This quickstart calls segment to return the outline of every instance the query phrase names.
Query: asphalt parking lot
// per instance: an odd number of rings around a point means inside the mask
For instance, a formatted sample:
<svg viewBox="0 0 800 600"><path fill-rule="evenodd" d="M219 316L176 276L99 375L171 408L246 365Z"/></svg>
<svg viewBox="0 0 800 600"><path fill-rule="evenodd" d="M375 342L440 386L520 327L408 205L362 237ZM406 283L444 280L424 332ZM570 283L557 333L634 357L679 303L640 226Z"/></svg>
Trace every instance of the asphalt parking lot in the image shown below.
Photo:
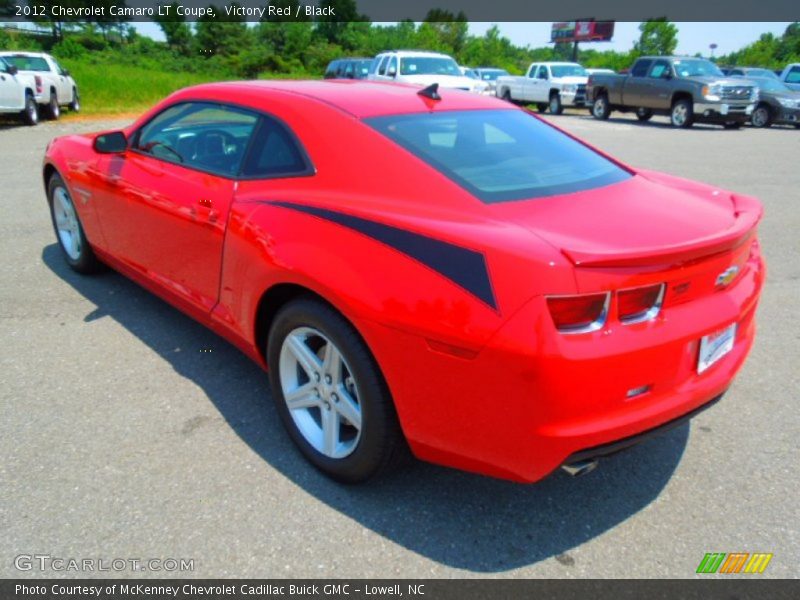
<svg viewBox="0 0 800 600"><path fill-rule="evenodd" d="M760 197L767 210L760 232L769 274L758 317L760 330L753 353L725 399L687 425L605 461L590 475L574 480L561 472L532 487L513 484L417 463L390 478L360 487L341 487L315 472L295 451L272 408L266 376L233 347L115 272L89 278L72 273L59 256L44 197L39 165L47 142L57 135L121 126L124 122L63 120L34 128L0 125L0 309L0 576L79 576L93 573L17 571L13 559L22 553L67 558L194 558L194 577L692 577L705 552L772 552L775 557L762 577L796 577L800 548L798 497L800 486L800 425L798 364L800 276L800 131L788 129L725 131L715 126L673 131L662 118L645 125L624 117L600 122L575 114L548 118L630 164L703 181ZM122 572L126 576L164 576L165 572Z"/></svg>

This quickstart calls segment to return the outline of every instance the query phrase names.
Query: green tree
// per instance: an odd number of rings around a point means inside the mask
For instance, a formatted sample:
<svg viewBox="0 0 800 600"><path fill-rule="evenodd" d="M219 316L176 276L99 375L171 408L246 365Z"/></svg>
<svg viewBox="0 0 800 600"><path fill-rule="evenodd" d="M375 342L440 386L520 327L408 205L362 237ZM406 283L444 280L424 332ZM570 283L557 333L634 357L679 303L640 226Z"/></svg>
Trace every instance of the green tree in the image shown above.
<svg viewBox="0 0 800 600"><path fill-rule="evenodd" d="M239 53L242 49L246 48L251 39L251 34L243 17L227 17L223 9L211 6L214 10L214 16L206 15L197 20L195 32L195 42L196 48L200 55L207 57L218 55L230 57ZM241 6L236 3L232 3L231 6Z"/></svg>
<svg viewBox="0 0 800 600"><path fill-rule="evenodd" d="M179 2L174 2L169 4L170 10L164 15L153 17L164 34L168 45L172 49L181 54L187 55L191 53L193 35L189 26L185 21L185 17L178 14Z"/></svg>
<svg viewBox="0 0 800 600"><path fill-rule="evenodd" d="M329 5L334 10L334 15L330 17L321 17L317 22L317 31L320 36L330 43L335 44L339 44L342 40L343 34L349 22L366 21L366 17L358 12L355 0L326 0L325 4Z"/></svg>
<svg viewBox="0 0 800 600"><path fill-rule="evenodd" d="M646 21L641 23L639 27L640 33L640 38L634 45L634 52L638 55L669 55L673 54L677 46L677 40L678 30L676 26L665 18L660 18Z"/></svg>

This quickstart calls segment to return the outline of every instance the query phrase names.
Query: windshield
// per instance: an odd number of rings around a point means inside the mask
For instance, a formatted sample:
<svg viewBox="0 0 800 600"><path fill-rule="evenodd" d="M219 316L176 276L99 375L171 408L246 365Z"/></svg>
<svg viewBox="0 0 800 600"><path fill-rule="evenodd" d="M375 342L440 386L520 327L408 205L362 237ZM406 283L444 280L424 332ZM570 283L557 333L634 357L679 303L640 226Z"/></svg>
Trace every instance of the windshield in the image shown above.
<svg viewBox="0 0 800 600"><path fill-rule="evenodd" d="M758 86L761 91L772 92L791 92L792 90L779 80L770 78L758 77L759 78L751 78Z"/></svg>
<svg viewBox="0 0 800 600"><path fill-rule="evenodd" d="M749 69L745 71L745 76L748 77L767 78L777 80L779 80L778 76L774 72L767 69L753 68L755 69Z"/></svg>
<svg viewBox="0 0 800 600"><path fill-rule="evenodd" d="M484 202L489 203L518 200L576 192L612 184L630 178L630 173L594 151L524 111L509 109L406 114L365 119L368 124L435 168Z"/></svg>
<svg viewBox="0 0 800 600"><path fill-rule="evenodd" d="M32 57L21 55L17 55L13 56L5 56L4 59L10 64L22 71L50 72L50 68L46 60L40 57Z"/></svg>
<svg viewBox="0 0 800 600"><path fill-rule="evenodd" d="M496 70L484 70L480 71L481 78L486 81L494 81L500 76L504 76L508 75L508 72L504 70L498 69Z"/></svg>
<svg viewBox="0 0 800 600"><path fill-rule="evenodd" d="M588 75L585 69L579 65L552 65L551 68L552 75L554 78L569 77L587 77Z"/></svg>
<svg viewBox="0 0 800 600"><path fill-rule="evenodd" d="M366 78L369 73L370 65L371 67L372 60L360 60L354 62L355 74L355 78L360 79Z"/></svg>
<svg viewBox="0 0 800 600"><path fill-rule="evenodd" d="M417 57L405 57L400 60L400 75L426 75L426 74L461 76L461 73L457 64L452 58L444 57L438 57L421 56Z"/></svg>
<svg viewBox="0 0 800 600"><path fill-rule="evenodd" d="M673 63L675 71L678 77L691 77L710 76L723 77L724 75L720 69L713 63L707 60L701 59L685 59L683 60L675 60Z"/></svg>

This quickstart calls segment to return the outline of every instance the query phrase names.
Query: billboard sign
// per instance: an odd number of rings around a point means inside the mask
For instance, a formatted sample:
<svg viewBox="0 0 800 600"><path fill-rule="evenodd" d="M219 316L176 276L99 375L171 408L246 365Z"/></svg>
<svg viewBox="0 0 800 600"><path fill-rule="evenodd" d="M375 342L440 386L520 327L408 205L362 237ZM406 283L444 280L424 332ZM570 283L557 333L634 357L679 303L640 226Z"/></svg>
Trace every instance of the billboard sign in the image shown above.
<svg viewBox="0 0 800 600"><path fill-rule="evenodd" d="M614 31L614 21L575 21L573 22L554 22L551 31L551 42L559 43L568 42L593 41L611 41Z"/></svg>

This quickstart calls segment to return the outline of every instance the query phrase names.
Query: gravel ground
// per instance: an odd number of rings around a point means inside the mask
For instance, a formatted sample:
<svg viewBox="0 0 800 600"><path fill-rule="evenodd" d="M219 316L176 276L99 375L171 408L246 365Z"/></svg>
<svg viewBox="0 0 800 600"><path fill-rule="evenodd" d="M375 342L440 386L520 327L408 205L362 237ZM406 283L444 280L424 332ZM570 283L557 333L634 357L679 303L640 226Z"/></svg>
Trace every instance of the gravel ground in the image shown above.
<svg viewBox="0 0 800 600"><path fill-rule="evenodd" d="M773 552L765 577L796 577L800 548L798 532L798 362L800 269L799 132L793 129L725 131L710 126L677 132L658 120L644 126L624 117L602 123L577 114L553 118L558 124L629 163L711 183L761 197L767 210L760 234L770 270L759 315L759 336L751 357L724 401L683 427L608 460L587 477L573 479L559 473L536 485L523 486L420 464L369 486L343 487L325 479L306 464L291 445L271 407L265 375L230 345L114 272L86 279L68 271L58 252L45 204L39 165L47 142L57 135L122 126L113 121L64 121L28 128L0 124L0 250L5 257L0 276L0 576L78 576L73 572L16 571L13 558L24 553L66 558L194 558L194 571L182 574L203 577L691 577L705 552ZM164 575L147 570L122 575Z"/></svg>

